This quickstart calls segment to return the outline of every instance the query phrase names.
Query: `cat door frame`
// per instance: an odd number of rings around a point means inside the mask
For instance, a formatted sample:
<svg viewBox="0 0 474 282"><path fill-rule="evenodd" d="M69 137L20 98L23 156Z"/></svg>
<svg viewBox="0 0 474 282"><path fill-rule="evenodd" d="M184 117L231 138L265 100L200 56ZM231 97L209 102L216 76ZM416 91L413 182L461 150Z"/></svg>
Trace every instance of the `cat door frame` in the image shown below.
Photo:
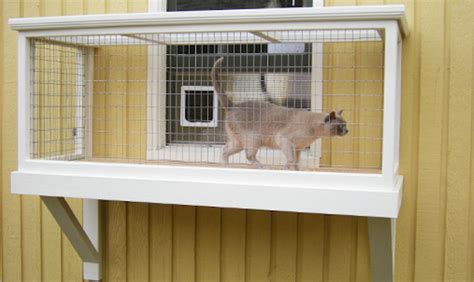
<svg viewBox="0 0 474 282"><path fill-rule="evenodd" d="M217 127L219 115L218 114L218 108L219 106L217 93L215 92L213 87L209 86L193 86L185 85L181 86L180 97L180 125L190 127ZM189 121L186 117L187 101L188 101L186 96L188 91L197 91L195 92L203 91L212 93L212 118L208 122L202 121Z"/></svg>

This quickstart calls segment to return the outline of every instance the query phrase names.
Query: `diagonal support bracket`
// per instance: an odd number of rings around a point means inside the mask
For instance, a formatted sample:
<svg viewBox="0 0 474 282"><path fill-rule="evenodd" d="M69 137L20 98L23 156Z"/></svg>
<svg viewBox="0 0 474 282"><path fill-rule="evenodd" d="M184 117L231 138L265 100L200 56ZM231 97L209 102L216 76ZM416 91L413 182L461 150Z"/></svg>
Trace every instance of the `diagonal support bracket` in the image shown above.
<svg viewBox="0 0 474 282"><path fill-rule="evenodd" d="M80 224L67 202L61 197L51 197L41 196L42 200L49 210L79 255L84 262L98 263L100 259L99 253Z"/></svg>
<svg viewBox="0 0 474 282"><path fill-rule="evenodd" d="M55 197L41 196L41 199L49 210L72 245L84 263L84 279L89 280L101 280L100 265L101 258L100 247L100 227L99 223L100 215L99 204L97 200L84 200L84 224L85 228L83 228L66 201L63 197Z"/></svg>

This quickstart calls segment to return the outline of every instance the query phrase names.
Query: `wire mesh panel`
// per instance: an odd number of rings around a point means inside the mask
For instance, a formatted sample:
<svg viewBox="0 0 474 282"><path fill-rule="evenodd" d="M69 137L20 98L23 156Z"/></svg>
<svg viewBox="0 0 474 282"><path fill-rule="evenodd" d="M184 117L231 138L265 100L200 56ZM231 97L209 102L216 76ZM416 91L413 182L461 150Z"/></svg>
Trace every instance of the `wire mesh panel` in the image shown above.
<svg viewBox="0 0 474 282"><path fill-rule="evenodd" d="M31 104L32 117L31 126L31 159L73 160L82 158L84 153L85 107L84 101L85 79L83 49L79 46L64 44L42 39L32 41L31 64L32 83Z"/></svg>
<svg viewBox="0 0 474 282"><path fill-rule="evenodd" d="M39 38L32 41L32 118L31 129L32 143L31 158L72 160L252 168L380 172L382 153L384 62L383 34L382 30L304 30L131 34L53 37Z"/></svg>

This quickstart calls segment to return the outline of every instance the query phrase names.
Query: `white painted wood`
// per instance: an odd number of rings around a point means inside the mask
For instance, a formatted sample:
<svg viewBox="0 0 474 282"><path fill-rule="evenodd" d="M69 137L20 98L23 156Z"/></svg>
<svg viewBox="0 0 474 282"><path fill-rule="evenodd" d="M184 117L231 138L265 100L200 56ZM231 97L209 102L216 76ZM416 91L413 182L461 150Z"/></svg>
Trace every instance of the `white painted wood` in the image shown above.
<svg viewBox="0 0 474 282"><path fill-rule="evenodd" d="M75 105L75 132L74 140L75 150L75 154L81 158L85 157L84 156L85 134L84 130L85 126L85 120L83 119L84 107L85 103L84 98L84 93L85 89L84 84L84 76L86 65L86 58L83 54L84 50L81 48L77 48L76 63L76 82Z"/></svg>
<svg viewBox="0 0 474 282"><path fill-rule="evenodd" d="M324 7L324 0L314 0L312 1L313 7Z"/></svg>
<svg viewBox="0 0 474 282"><path fill-rule="evenodd" d="M325 187L337 189L364 190L380 189L386 191L394 190L396 186L387 186L381 174L326 172L320 171L316 173L307 171L268 170L242 169L215 167L181 166L150 165L142 164L96 162L74 162L47 160L27 160L20 172L73 175L98 176L115 178L126 175L132 178L144 178L154 180L172 180L196 182L240 183L257 186L290 186L310 188Z"/></svg>
<svg viewBox="0 0 474 282"><path fill-rule="evenodd" d="M84 262L83 271L83 278L86 280L98 280L102 279L102 264L101 260L102 256L101 235L101 214L100 201L93 199L83 199L83 222L84 230L93 245L98 252L99 259L99 263L88 262Z"/></svg>
<svg viewBox="0 0 474 282"><path fill-rule="evenodd" d="M312 68L311 73L311 110L315 112L322 112L323 102L323 63L323 59L324 43L312 43L312 51L311 64ZM313 155L316 155L315 159L317 163L318 168L320 164L320 160L322 156L322 139L317 139L311 147L311 151ZM319 1L313 0L313 7L323 7L324 5L323 0Z"/></svg>
<svg viewBox="0 0 474 282"><path fill-rule="evenodd" d="M396 130L400 131L396 119L401 117L397 113L398 96L397 89L397 82L398 72L397 67L398 61L398 29L395 23L392 23L385 28L384 82L384 95L383 118L383 137L382 160L382 173L387 185L392 186L395 182L396 169L395 164L397 143L400 140L395 140L397 137Z"/></svg>
<svg viewBox="0 0 474 282"><path fill-rule="evenodd" d="M395 122L396 122L394 131L395 135L394 141L395 143L394 161L394 175L398 175L399 171L400 149L400 135L401 113L401 91L402 85L401 87L402 73L402 42L400 39L397 44L397 68L396 91L396 99L395 118ZM401 35L398 33L399 37Z"/></svg>
<svg viewBox="0 0 474 282"><path fill-rule="evenodd" d="M34 46L32 49L30 42L23 33L18 34L18 63L17 70L18 81L23 82L17 84L18 108L17 114L18 130L18 167L21 168L25 161L25 160L30 158L31 143L30 140L30 120L31 109L30 104L31 74L31 62L30 58L34 56Z"/></svg>
<svg viewBox="0 0 474 282"><path fill-rule="evenodd" d="M372 6L345 6L309 8L256 9L205 11L193 11L166 13L142 13L95 15L25 18L10 19L8 23L12 29L25 31L30 30L85 28L121 27L182 24L187 25L233 23L248 23L252 24L266 22L292 22L296 20L301 22L334 21L368 20L372 21L395 20L399 25L402 33L405 37L408 33L405 15L405 7L401 5L374 5Z"/></svg>
<svg viewBox="0 0 474 282"><path fill-rule="evenodd" d="M218 123L218 97L214 90L213 86L181 86L180 101L180 125L190 127L217 127ZM208 122L192 122L187 120L185 115L186 111L186 99L187 91L213 91L213 119Z"/></svg>
<svg viewBox="0 0 474 282"><path fill-rule="evenodd" d="M12 193L43 195L54 197L65 195L75 198L92 198L96 199L171 204L250 209L285 211L294 212L317 213L396 218L398 214L398 206L402 181L400 176L396 188L390 191L379 189L372 190L366 189L336 189L329 187L316 186L312 188L285 184L275 186L265 185L252 185L245 181L235 182L219 182L212 180L195 182L184 178L171 180L156 180L144 178L131 178L127 175L116 177L90 176L37 173L13 172L12 177Z"/></svg>
<svg viewBox="0 0 474 282"><path fill-rule="evenodd" d="M162 12L166 12L167 10L167 0L148 0L148 12L151 13Z"/></svg>
<svg viewBox="0 0 474 282"><path fill-rule="evenodd" d="M89 262L98 263L100 259L98 251L97 251L87 235L64 198L60 197L55 197L41 196L42 201L47 207L79 255L83 261Z"/></svg>
<svg viewBox="0 0 474 282"><path fill-rule="evenodd" d="M156 160L158 157L158 151L166 145L166 95L162 94L166 92L166 84L165 84L159 82L166 81L166 46L159 46L158 43L156 45L148 46L147 71L147 134L146 157L147 160ZM148 0L148 12L152 13L167 12L167 0ZM154 40L160 42L158 38Z"/></svg>
<svg viewBox="0 0 474 282"><path fill-rule="evenodd" d="M395 232L394 227L395 220L388 218L378 218L368 217L368 228L370 251L372 279L374 281L394 281L394 248Z"/></svg>
<svg viewBox="0 0 474 282"><path fill-rule="evenodd" d="M189 24L176 22L164 25L130 26L110 27L106 26L99 28L54 29L21 31L28 37L42 37L65 36L95 36L99 35L104 36L108 36L111 34L136 34L177 33L204 32L208 33L219 32L235 32L244 30L247 32L260 31L275 32L285 30L297 30L302 31L315 30L320 30L324 31L342 29L365 30L384 29L388 23L393 23L393 20L385 20L381 21L369 20L326 21L303 21L296 17L293 21L279 21L275 18L274 21L266 21L253 23L239 22L234 23L225 21L215 23L211 25L204 23Z"/></svg>
<svg viewBox="0 0 474 282"><path fill-rule="evenodd" d="M164 134L159 135L165 125L158 124L159 121L163 121L165 117L165 111L163 111L166 102L165 95L160 95L160 89L165 89L165 92L161 92L162 93L166 93L166 87L166 86L157 85L161 78L159 75L163 73L162 66L163 59L160 53L164 50L159 46L148 46L147 87L147 110L147 159L153 159L152 152L162 147L165 142Z"/></svg>
<svg viewBox="0 0 474 282"><path fill-rule="evenodd" d="M93 48L87 48L86 51L85 65L86 69L86 76L85 87L86 95L85 100L86 106L85 110L86 110L85 131L85 157L88 159L92 158L93 150L93 100L94 90L93 86L94 82L94 52L95 52Z"/></svg>
<svg viewBox="0 0 474 282"><path fill-rule="evenodd" d="M152 45L148 47L147 72L147 143L146 156L147 160L152 160L157 158L156 151L165 146L166 142L166 85L163 81L166 81L166 46ZM149 0L148 5L148 12L153 13L162 12L163 15L167 10L167 0Z"/></svg>

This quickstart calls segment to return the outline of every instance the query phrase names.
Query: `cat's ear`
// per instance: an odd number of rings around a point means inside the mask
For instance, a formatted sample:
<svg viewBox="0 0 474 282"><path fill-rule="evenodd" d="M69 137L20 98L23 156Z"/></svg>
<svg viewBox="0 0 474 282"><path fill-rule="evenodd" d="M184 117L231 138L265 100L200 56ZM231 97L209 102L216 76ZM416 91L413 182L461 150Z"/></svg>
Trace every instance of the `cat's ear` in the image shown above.
<svg viewBox="0 0 474 282"><path fill-rule="evenodd" d="M344 110L342 109L340 110L339 110L337 114L340 116L340 114L341 116Z"/></svg>
<svg viewBox="0 0 474 282"><path fill-rule="evenodd" d="M325 123L329 122L336 119L336 115L335 111L331 111L325 118Z"/></svg>

